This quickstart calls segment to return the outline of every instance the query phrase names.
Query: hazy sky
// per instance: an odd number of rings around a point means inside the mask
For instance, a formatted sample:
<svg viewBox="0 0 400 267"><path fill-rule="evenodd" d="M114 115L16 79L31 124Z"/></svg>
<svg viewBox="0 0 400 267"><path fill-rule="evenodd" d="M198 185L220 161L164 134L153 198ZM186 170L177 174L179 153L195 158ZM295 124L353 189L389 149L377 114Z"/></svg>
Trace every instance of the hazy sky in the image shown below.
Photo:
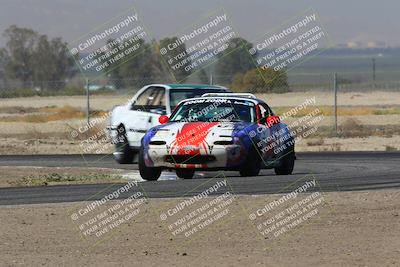
<svg viewBox="0 0 400 267"><path fill-rule="evenodd" d="M198 1L170 0L166 1L144 0L131 1L125 0L114 1L108 0L0 0L0 32L13 24L31 28L52 37L61 36L65 41L71 42L81 36L130 7L134 6L142 20L156 39L173 35L203 16L221 6L225 8L234 24L240 35L251 41L279 26L286 20L299 14L309 8L313 8L317 13L334 43L345 43L351 41L382 41L391 46L400 46L400 0L300 0L249 0L223 0L219 1L205 0ZM4 45L4 37L0 36L0 46Z"/></svg>

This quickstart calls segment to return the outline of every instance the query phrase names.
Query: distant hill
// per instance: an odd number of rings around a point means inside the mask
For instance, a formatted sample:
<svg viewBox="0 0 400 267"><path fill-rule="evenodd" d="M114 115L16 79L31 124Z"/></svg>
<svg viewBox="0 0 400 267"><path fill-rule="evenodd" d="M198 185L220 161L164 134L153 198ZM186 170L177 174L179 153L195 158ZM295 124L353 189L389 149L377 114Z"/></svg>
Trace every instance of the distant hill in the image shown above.
<svg viewBox="0 0 400 267"><path fill-rule="evenodd" d="M375 73L377 82L388 81L400 81L400 48L380 48L358 49L351 49L343 48L339 49L333 48L329 49L317 51L317 55L303 58L306 59L288 71L288 78L291 83L313 83L317 80L324 81L331 80L333 72L336 72L347 79L354 82L368 82L372 81L373 63L373 59L375 59Z"/></svg>

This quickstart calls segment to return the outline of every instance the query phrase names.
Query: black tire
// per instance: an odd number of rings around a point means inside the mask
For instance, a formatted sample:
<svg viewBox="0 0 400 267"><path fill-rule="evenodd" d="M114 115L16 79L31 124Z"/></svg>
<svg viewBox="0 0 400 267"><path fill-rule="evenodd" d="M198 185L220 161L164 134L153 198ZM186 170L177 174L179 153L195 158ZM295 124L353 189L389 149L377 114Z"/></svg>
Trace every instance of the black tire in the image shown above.
<svg viewBox="0 0 400 267"><path fill-rule="evenodd" d="M184 179L192 179L194 175L195 171L196 170L190 169L176 169L176 174L179 178Z"/></svg>
<svg viewBox="0 0 400 267"><path fill-rule="evenodd" d="M247 157L245 162L242 166L241 170L239 171L241 176L243 177L248 176L258 176L259 173L261 168L261 160L259 155L255 150L251 151Z"/></svg>
<svg viewBox="0 0 400 267"><path fill-rule="evenodd" d="M295 155L294 151L290 151L289 153L284 156L280 159L279 165L274 168L276 174L279 175L288 175L292 174L294 167L295 159Z"/></svg>
<svg viewBox="0 0 400 267"><path fill-rule="evenodd" d="M142 148L141 147L139 154L139 158L138 162L139 168L139 172L141 176L144 180L151 181L159 180L157 179L160 177L162 169L161 168L153 167L148 167L145 165L144 156L144 152Z"/></svg>
<svg viewBox="0 0 400 267"><path fill-rule="evenodd" d="M123 164L131 164L133 161L134 153L131 148L130 148L125 129L122 125L117 130L117 139L115 145L115 149L114 158L118 163Z"/></svg>

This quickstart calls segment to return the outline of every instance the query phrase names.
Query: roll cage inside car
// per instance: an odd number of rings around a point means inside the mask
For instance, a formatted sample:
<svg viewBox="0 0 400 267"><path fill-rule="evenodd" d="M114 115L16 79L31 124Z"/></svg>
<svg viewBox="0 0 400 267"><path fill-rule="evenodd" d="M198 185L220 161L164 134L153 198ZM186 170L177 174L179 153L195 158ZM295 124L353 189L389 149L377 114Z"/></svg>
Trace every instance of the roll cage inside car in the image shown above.
<svg viewBox="0 0 400 267"><path fill-rule="evenodd" d="M265 123L268 117L276 117L274 113L270 107L266 103L261 100L257 99L253 94L239 93L207 93L201 96L203 97L195 98L189 100L185 100L181 101L173 111L169 118L174 118L180 107L189 101L199 99L204 99L205 97L210 98L216 98L214 99L225 98L229 99L231 98L235 98L239 100L248 100L254 103L256 112L256 119L255 123Z"/></svg>

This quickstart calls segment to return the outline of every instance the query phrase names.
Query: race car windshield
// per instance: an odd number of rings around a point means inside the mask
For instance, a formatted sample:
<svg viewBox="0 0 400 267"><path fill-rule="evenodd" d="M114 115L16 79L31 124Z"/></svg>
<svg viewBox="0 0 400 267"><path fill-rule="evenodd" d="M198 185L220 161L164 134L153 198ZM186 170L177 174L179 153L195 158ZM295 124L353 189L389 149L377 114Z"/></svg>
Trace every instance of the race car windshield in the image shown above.
<svg viewBox="0 0 400 267"><path fill-rule="evenodd" d="M170 122L194 122L198 121L205 122L238 122L242 121L247 122L256 122L256 114L254 105L251 101L225 100L223 101L214 101L194 100L185 102L179 106L175 112L171 115Z"/></svg>

